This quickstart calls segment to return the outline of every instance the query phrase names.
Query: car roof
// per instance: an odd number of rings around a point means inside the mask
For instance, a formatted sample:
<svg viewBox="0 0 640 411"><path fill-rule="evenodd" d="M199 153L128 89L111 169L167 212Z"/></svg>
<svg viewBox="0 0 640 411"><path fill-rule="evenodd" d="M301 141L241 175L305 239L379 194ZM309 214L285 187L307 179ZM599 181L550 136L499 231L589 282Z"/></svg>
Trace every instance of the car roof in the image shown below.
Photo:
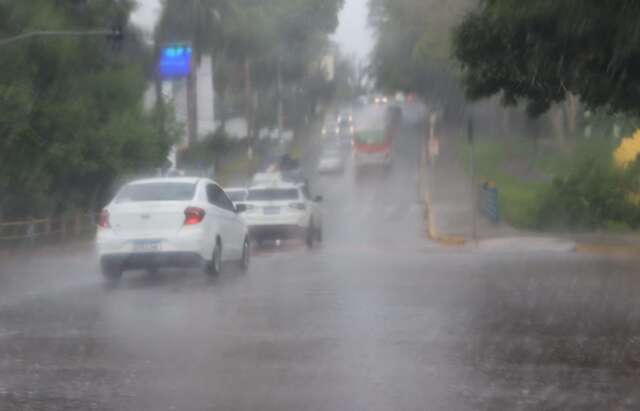
<svg viewBox="0 0 640 411"><path fill-rule="evenodd" d="M222 189L226 192L237 191L245 191L249 190L245 187L225 187Z"/></svg>
<svg viewBox="0 0 640 411"><path fill-rule="evenodd" d="M208 180L203 178L195 177L167 177L165 178L151 178L135 180L128 183L128 185L150 184L153 183L178 183L195 184L202 180Z"/></svg>

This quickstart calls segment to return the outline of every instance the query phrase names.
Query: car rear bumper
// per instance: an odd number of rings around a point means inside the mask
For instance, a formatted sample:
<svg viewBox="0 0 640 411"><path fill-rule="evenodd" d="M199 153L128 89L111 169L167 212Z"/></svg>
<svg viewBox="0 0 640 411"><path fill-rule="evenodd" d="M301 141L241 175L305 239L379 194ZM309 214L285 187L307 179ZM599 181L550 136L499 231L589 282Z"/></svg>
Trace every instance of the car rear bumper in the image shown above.
<svg viewBox="0 0 640 411"><path fill-rule="evenodd" d="M184 252L159 252L155 253L139 253L113 254L103 255L100 262L104 265L117 266L121 269L138 269L152 267L187 267L198 266L203 263L203 259L198 253Z"/></svg>
<svg viewBox="0 0 640 411"><path fill-rule="evenodd" d="M391 156L380 153L375 153L373 154L359 154L354 157L354 162L355 166L359 167L376 166L386 166L390 165L391 161Z"/></svg>
<svg viewBox="0 0 640 411"><path fill-rule="evenodd" d="M119 257L131 255L140 255L159 256L166 255L170 256L181 255L196 255L205 260L211 254L207 249L207 237L202 229L195 229L183 230L171 236L163 236L145 238L131 237L117 234L112 230L99 230L96 241L97 250L100 257L118 256ZM140 241L149 241L158 243L157 249L146 251L137 250L136 244Z"/></svg>
<svg viewBox="0 0 640 411"><path fill-rule="evenodd" d="M325 164L319 165L317 171L320 173L331 173L344 171L344 164L340 163L336 163L338 164Z"/></svg>
<svg viewBox="0 0 640 411"><path fill-rule="evenodd" d="M265 240L286 239L304 237L308 228L295 225L261 225L259 226L252 226L249 228L249 232L252 239L259 241Z"/></svg>

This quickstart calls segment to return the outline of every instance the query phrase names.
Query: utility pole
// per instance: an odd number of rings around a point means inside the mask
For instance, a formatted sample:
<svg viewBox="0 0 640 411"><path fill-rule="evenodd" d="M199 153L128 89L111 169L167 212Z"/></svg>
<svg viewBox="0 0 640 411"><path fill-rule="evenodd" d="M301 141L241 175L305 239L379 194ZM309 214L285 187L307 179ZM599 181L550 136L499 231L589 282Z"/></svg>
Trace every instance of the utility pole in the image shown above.
<svg viewBox="0 0 640 411"><path fill-rule="evenodd" d="M19 35L3 39L0 40L0 47L6 46L18 42L35 38L46 37L107 37L115 42L119 42L123 40L123 34L121 26L117 26L112 29L88 30L53 31L36 31L24 33Z"/></svg>
<svg viewBox="0 0 640 411"><path fill-rule="evenodd" d="M477 206L478 208L477 199L476 186L475 179L476 181L475 173L476 175L475 154L474 129L473 119L469 117L467 128L468 140L470 147L470 168L471 182L472 220L472 237L476 245L477 243Z"/></svg>

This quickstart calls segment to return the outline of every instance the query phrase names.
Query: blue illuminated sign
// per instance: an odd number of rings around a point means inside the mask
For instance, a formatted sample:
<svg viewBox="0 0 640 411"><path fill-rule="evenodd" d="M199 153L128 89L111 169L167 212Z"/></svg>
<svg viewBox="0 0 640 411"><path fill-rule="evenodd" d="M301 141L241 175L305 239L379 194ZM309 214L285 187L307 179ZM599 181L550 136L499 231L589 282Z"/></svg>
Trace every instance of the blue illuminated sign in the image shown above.
<svg viewBox="0 0 640 411"><path fill-rule="evenodd" d="M165 79L171 79L188 77L190 75L192 67L192 57L193 51L191 47L186 45L170 45L162 49L158 68L160 76Z"/></svg>

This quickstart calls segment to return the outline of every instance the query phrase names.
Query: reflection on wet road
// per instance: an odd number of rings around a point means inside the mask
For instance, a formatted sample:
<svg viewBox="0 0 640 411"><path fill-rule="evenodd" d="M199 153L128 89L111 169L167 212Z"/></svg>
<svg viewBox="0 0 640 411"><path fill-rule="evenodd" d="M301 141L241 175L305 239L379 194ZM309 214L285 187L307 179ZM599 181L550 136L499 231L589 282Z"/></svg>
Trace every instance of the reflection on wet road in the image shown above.
<svg viewBox="0 0 640 411"><path fill-rule="evenodd" d="M7 258L0 265L0 410L356 410L639 409L640 394L637 385L640 362L640 292L637 260L611 260L560 253L483 253L441 248L425 240L415 190L418 135L408 129L398 143L396 162L390 174L356 180L351 173L314 179L313 190L325 196L325 243L312 251L292 242L259 250L247 274L229 270L213 280L196 271L168 270L152 275L142 272L131 273L115 288L103 287L91 246L74 246L52 255L44 251L27 259Z"/></svg>

